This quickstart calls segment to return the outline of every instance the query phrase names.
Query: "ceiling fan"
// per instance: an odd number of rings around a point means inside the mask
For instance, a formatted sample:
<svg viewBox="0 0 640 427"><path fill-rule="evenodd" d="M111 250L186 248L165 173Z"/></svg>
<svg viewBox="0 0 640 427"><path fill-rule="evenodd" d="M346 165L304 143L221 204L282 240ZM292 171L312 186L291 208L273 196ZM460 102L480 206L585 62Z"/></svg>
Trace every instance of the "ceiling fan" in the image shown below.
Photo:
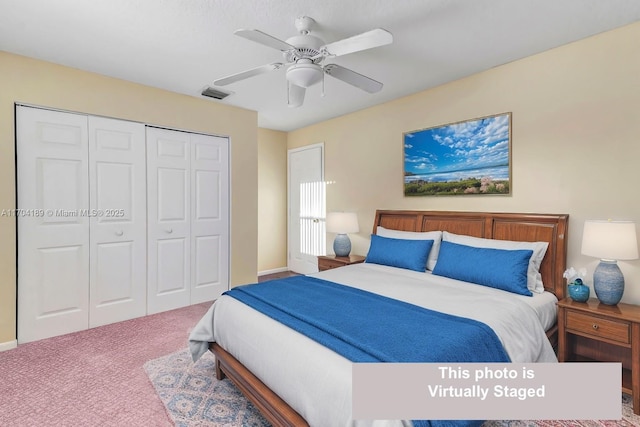
<svg viewBox="0 0 640 427"><path fill-rule="evenodd" d="M238 29L233 34L281 51L286 63L276 62L237 73L214 81L214 85L223 86L248 78L288 66L286 73L286 77L288 84L288 106L297 107L302 105L307 88L321 81L324 83L324 73L370 93L376 93L382 89L383 84L373 79L336 64L321 64L325 59L348 54L389 44L394 40L392 34L385 30L380 28L368 31L351 37L327 44L319 38L309 34L311 29L315 22L312 18L305 16L295 19L295 25L300 34L284 41L258 30Z"/></svg>

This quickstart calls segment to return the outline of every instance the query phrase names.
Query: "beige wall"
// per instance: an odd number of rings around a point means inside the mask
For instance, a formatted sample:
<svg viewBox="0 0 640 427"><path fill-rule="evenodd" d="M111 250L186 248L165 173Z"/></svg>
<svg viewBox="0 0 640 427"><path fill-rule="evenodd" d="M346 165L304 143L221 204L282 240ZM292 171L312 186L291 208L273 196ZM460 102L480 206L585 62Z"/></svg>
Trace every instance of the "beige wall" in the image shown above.
<svg viewBox="0 0 640 427"><path fill-rule="evenodd" d="M259 128L258 133L258 268L258 273L282 269L287 266L287 133Z"/></svg>
<svg viewBox="0 0 640 427"><path fill-rule="evenodd" d="M14 118L14 102L24 103L131 120L180 129L231 136L231 285L255 282L257 275L257 114L251 111L225 106L220 103L165 91L6 53L0 51L0 209L15 209ZM16 298L16 242L14 218L0 216L0 344L15 340Z"/></svg>
<svg viewBox="0 0 640 427"><path fill-rule="evenodd" d="M640 43L640 22L509 64L414 95L289 133L288 144L290 149L321 141L325 141L325 180L336 182L327 186L327 210L357 211L362 231L352 238L354 253L366 254L375 208L558 213L570 213L568 265L587 268L591 274L599 261L579 254L584 219L620 219L633 220L640 224L640 197L638 187L640 180ZM504 112L512 112L512 196L480 196L404 198L402 185L403 169L402 133L408 131ZM640 261L620 261L619 265L625 275L627 284L624 301L640 304Z"/></svg>

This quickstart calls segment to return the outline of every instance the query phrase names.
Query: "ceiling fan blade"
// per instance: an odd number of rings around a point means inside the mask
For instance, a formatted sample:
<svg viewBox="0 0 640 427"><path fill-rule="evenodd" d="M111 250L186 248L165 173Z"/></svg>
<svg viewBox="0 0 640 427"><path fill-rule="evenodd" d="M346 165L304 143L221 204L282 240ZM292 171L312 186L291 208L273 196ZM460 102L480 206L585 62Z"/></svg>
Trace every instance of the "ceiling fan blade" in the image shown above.
<svg viewBox="0 0 640 427"><path fill-rule="evenodd" d="M271 71L279 69L284 65L281 63L271 63L273 64L268 64L248 70L237 73L214 81L214 85L220 86L224 86L241 80Z"/></svg>
<svg viewBox="0 0 640 427"><path fill-rule="evenodd" d="M336 64L329 64L324 67L325 73L333 77L359 88L367 92L372 93L378 92L383 88L383 84L368 77Z"/></svg>
<svg viewBox="0 0 640 427"><path fill-rule="evenodd" d="M383 29L379 28L328 44L320 48L321 52L326 56L338 56L360 51L389 44L393 42L393 37L391 33Z"/></svg>
<svg viewBox="0 0 640 427"><path fill-rule="evenodd" d="M234 34L247 39L266 46L283 51L287 51L295 48L295 47L283 41L261 31L256 29L251 30L239 29L234 32Z"/></svg>
<svg viewBox="0 0 640 427"><path fill-rule="evenodd" d="M288 83L288 106L292 108L298 107L303 104L306 91L305 87L298 86L289 82Z"/></svg>

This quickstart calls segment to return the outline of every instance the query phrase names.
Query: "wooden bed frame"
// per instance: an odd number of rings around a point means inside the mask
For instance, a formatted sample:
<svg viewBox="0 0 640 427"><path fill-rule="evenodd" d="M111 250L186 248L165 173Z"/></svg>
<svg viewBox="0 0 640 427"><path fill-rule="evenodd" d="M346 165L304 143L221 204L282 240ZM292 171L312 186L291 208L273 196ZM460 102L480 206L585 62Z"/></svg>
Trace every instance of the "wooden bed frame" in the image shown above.
<svg viewBox="0 0 640 427"><path fill-rule="evenodd" d="M430 231L439 230L478 237L518 241L541 241L548 242L549 246L540 269L545 289L561 299L565 297L566 288L563 274L566 268L566 259L568 215L539 214L433 211L394 210L377 210L372 232L375 233L378 225L390 229L406 231ZM306 421L282 399L230 354L216 343L211 343L210 348L216 358L216 377L220 380L227 376L259 410L273 426L308 426ZM546 333L555 349L557 341L557 325Z"/></svg>

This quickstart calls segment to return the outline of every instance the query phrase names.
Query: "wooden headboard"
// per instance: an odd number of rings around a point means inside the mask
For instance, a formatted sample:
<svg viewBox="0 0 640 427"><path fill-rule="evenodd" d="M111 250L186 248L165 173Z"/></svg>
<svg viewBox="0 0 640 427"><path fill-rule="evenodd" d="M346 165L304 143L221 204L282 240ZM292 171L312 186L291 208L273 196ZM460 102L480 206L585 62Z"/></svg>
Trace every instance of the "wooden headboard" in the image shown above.
<svg viewBox="0 0 640 427"><path fill-rule="evenodd" d="M565 298L566 288L563 276L566 266L566 257L568 221L568 215L561 214L503 213L471 212L438 211L387 210L377 210L373 227L374 235L378 226L396 230L421 232L438 230L484 238L518 241L547 241L549 245L540 269L544 285L546 290L553 293L560 299Z"/></svg>

